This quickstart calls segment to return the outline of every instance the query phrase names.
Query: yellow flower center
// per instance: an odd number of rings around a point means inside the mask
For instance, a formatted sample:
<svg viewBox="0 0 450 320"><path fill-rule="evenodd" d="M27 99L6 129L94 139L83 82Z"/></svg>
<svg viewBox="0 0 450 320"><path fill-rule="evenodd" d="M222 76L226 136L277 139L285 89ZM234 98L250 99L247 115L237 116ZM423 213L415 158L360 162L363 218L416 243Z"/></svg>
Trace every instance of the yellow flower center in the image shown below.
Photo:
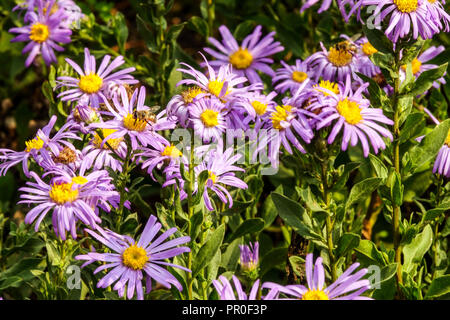
<svg viewBox="0 0 450 320"><path fill-rule="evenodd" d="M88 181L85 177L79 176L72 178L72 182L79 185L82 185L88 182Z"/></svg>
<svg viewBox="0 0 450 320"><path fill-rule="evenodd" d="M124 265L135 270L142 270L149 259L146 252L143 248L139 247L136 245L132 245L125 250L122 255L122 260Z"/></svg>
<svg viewBox="0 0 450 320"><path fill-rule="evenodd" d="M116 150L123 139L124 138L117 138L115 139L111 139L107 140L108 144L110 145L112 149ZM101 149L101 144L103 140L98 133L95 133L94 137L92 140L92 142L97 149ZM102 134L103 138L105 138L118 130L112 129L101 129ZM103 149L109 149L105 142L104 146L103 144Z"/></svg>
<svg viewBox="0 0 450 320"><path fill-rule="evenodd" d="M309 290L302 296L302 300L329 300L329 298L327 294L324 291L320 290Z"/></svg>
<svg viewBox="0 0 450 320"><path fill-rule="evenodd" d="M288 105L284 105L282 106L276 106L276 111L271 113L271 115L272 125L274 129L282 130L285 128L281 126L281 122L286 120L292 108L292 106Z"/></svg>
<svg viewBox="0 0 450 320"><path fill-rule="evenodd" d="M410 13L416 11L418 7L418 0L394 0L395 5L397 6L398 10L404 13Z"/></svg>
<svg viewBox="0 0 450 320"><path fill-rule="evenodd" d="M133 114L127 114L127 116L123 119L123 123L124 127L130 130L141 132L145 130L147 123L146 121L142 119L138 119L133 116Z"/></svg>
<svg viewBox="0 0 450 320"><path fill-rule="evenodd" d="M181 93L183 100L186 103L184 104L188 104L192 103L195 97L204 92L202 89L196 86L194 86L194 87L184 91ZM220 94L220 91L219 92Z"/></svg>
<svg viewBox="0 0 450 320"><path fill-rule="evenodd" d="M445 141L445 143L449 148L450 146L450 131L449 129L447 137Z"/></svg>
<svg viewBox="0 0 450 320"><path fill-rule="evenodd" d="M434 4L436 1L437 0L428 0L429 3Z"/></svg>
<svg viewBox="0 0 450 320"><path fill-rule="evenodd" d="M334 65L338 67L346 66L347 65L352 61L353 55L347 50L342 49L338 49L334 47L329 48L328 56L328 60Z"/></svg>
<svg viewBox="0 0 450 320"><path fill-rule="evenodd" d="M218 125L218 112L212 110L206 109L208 110L203 111L200 117L201 120L204 125L209 128L210 127L214 127Z"/></svg>
<svg viewBox="0 0 450 320"><path fill-rule="evenodd" d="M35 23L31 28L29 38L33 41L38 43L42 43L44 42L48 39L49 35L49 30L48 26L40 23Z"/></svg>
<svg viewBox="0 0 450 320"><path fill-rule="evenodd" d="M352 125L358 124L363 118L362 119L361 113L361 109L359 108L359 104L353 101L349 101L348 98L343 99L345 100L340 100L336 108L340 115L341 115L345 118L346 122Z"/></svg>
<svg viewBox="0 0 450 320"><path fill-rule="evenodd" d="M265 114L267 108L267 104L264 104L258 101L253 101L251 104L257 114L261 116Z"/></svg>
<svg viewBox="0 0 450 320"><path fill-rule="evenodd" d="M314 85L313 87L318 91L323 93L325 96L329 96L330 94L326 91L321 89L321 88L326 89L336 94L338 94L340 93L339 88L337 83L331 82L327 80L328 81L322 81L324 80L320 81L318 85Z"/></svg>
<svg viewBox="0 0 450 320"><path fill-rule="evenodd" d="M211 171L208 171L209 175L208 178L212 180L213 183L216 183L217 176Z"/></svg>
<svg viewBox="0 0 450 320"><path fill-rule="evenodd" d="M412 70L413 74L418 74L416 73L420 72L420 71L422 64L423 63L416 58L411 62L412 64ZM401 67L405 72L407 68L407 65L402 65Z"/></svg>
<svg viewBox="0 0 450 320"><path fill-rule="evenodd" d="M300 83L304 82L308 77L307 73L299 71L294 71L292 74L292 80L293 80Z"/></svg>
<svg viewBox="0 0 450 320"><path fill-rule="evenodd" d="M98 92L101 89L103 82L102 78L97 75L98 74L92 73L91 74L83 76L81 76L78 85L80 89L81 90L86 93L90 94Z"/></svg>
<svg viewBox="0 0 450 320"><path fill-rule="evenodd" d="M162 157L163 156L168 156L172 158L178 158L183 155L182 154L181 151L178 150L175 146L172 145L168 146L161 152Z"/></svg>
<svg viewBox="0 0 450 320"><path fill-rule="evenodd" d="M68 202L72 202L76 200L78 196L78 189L72 189L73 183L62 183L60 184L54 183L49 193L50 198L56 203L59 204L63 204Z"/></svg>
<svg viewBox="0 0 450 320"><path fill-rule="evenodd" d="M252 64L253 58L250 52L246 49L239 48L239 49L229 56L229 61L233 66L234 67L238 69L245 69L249 67Z"/></svg>
<svg viewBox="0 0 450 320"><path fill-rule="evenodd" d="M209 92L217 97L219 97L220 93L222 90L224 83L224 81L216 80L212 81L211 80L208 84L208 88ZM228 87L227 90L224 96L228 94L229 92Z"/></svg>
<svg viewBox="0 0 450 320"><path fill-rule="evenodd" d="M39 149L43 148L44 142L41 138L37 137L34 138L25 142L26 147L26 151L29 152L34 149L35 150L41 150Z"/></svg>
<svg viewBox="0 0 450 320"><path fill-rule="evenodd" d="M365 42L362 46L362 51L363 51L365 55L369 56L373 54L378 52L378 50L374 48L372 44L369 42Z"/></svg>

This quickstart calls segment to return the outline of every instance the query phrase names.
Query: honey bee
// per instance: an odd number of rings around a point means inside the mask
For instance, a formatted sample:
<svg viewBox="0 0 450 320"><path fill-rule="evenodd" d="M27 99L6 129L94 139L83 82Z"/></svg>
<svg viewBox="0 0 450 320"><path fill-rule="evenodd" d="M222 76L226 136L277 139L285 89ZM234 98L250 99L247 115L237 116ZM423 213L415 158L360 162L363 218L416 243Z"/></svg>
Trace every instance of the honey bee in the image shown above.
<svg viewBox="0 0 450 320"><path fill-rule="evenodd" d="M133 113L133 118L136 120L141 120L145 121L149 124L156 123L156 117L155 113L158 109L159 111L160 106L153 106L146 110L139 110L141 111L135 110Z"/></svg>
<svg viewBox="0 0 450 320"><path fill-rule="evenodd" d="M349 52L350 53L354 56L357 52L357 47L355 44L351 43L348 41L342 41L334 45L336 50Z"/></svg>

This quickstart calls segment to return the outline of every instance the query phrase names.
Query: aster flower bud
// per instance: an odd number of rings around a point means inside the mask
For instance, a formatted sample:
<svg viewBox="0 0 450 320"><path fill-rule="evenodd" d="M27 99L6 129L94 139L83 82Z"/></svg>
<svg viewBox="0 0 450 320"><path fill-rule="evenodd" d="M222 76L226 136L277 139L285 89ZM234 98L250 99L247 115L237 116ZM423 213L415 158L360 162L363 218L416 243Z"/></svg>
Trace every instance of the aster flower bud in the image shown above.
<svg viewBox="0 0 450 320"><path fill-rule="evenodd" d="M239 246L240 250L240 263L241 267L244 272L251 272L256 271L259 261L259 244L260 243L256 242L255 243L251 243L248 245L241 245Z"/></svg>
<svg viewBox="0 0 450 320"><path fill-rule="evenodd" d="M74 110L74 117L77 121L81 122L85 122L87 124L98 122L100 120L96 110L88 105L83 103L81 103L76 106Z"/></svg>

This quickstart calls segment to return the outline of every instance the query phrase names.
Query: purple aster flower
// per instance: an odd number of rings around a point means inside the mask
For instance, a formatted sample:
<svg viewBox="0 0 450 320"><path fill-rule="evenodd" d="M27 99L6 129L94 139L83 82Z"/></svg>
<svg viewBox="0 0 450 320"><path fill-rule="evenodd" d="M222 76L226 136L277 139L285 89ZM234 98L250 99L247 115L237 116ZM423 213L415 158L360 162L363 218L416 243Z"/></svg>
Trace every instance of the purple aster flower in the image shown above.
<svg viewBox="0 0 450 320"><path fill-rule="evenodd" d="M80 166L75 170L68 168L64 168L56 167L52 170L45 173L44 176L51 175L57 176L52 180L62 180L64 183L68 181L75 182L82 185L83 190L90 189L90 193L83 200L92 208L93 208L97 216L99 215L99 208L100 208L107 212L110 212L111 206L117 209L120 202L120 194L116 191L115 187L112 183L112 178L106 170L94 170L88 174L86 170L90 169L85 163L89 163L89 159L84 158L81 162ZM124 204L126 208L130 209L130 204L128 200Z"/></svg>
<svg viewBox="0 0 450 320"><path fill-rule="evenodd" d="M25 142L26 147L24 151L19 152L7 149L0 149L0 175L5 175L8 170L19 163L22 162L23 173L27 176L29 176L28 163L30 156L39 164L45 159L50 160L52 156L57 157L65 145L75 151L75 148L72 144L64 139L72 139L81 140L81 138L71 131L72 127L72 123L67 123L61 127L59 131L50 139L50 134L58 118L54 115L45 127L37 131L35 138L29 140Z"/></svg>
<svg viewBox="0 0 450 320"><path fill-rule="evenodd" d="M440 0L426 0L424 2L432 18L437 26L442 30L449 33L450 29L449 24L450 20L450 16L445 10L443 3L445 4L445 1L440 2Z"/></svg>
<svg viewBox="0 0 450 320"><path fill-rule="evenodd" d="M344 81L349 74L353 78L355 78L354 72L356 71L356 58L349 45L348 41L345 40L331 47L327 51L322 43L320 43L322 50L313 54L304 61L304 63L310 66L315 75L314 81L318 81L321 76L325 80L333 81L335 82Z"/></svg>
<svg viewBox="0 0 450 320"><path fill-rule="evenodd" d="M436 46L432 46L426 50L411 62L412 66L412 72L416 79L418 78L422 72L439 67L438 65L430 64L426 64L426 62L434 58L444 51L445 51L445 46L434 47ZM441 78L433 82L433 87L439 88L440 84L445 84L446 82L443 76ZM400 79L403 81L406 75L406 65L401 67Z"/></svg>
<svg viewBox="0 0 450 320"><path fill-rule="evenodd" d="M275 90L281 93L283 93L290 89L291 94L294 95L304 82L306 82L308 87L312 86L312 82L311 79L315 77L314 71L310 69L309 65L297 58L295 65L290 66L283 61L279 61L284 67L277 70L275 75L272 80L273 84L280 82L275 86Z"/></svg>
<svg viewBox="0 0 450 320"><path fill-rule="evenodd" d="M246 271L251 271L255 270L258 266L259 261L259 244L260 243L256 242L254 244L250 243L248 244L250 245L239 245L240 251L240 264L242 269Z"/></svg>
<svg viewBox="0 0 450 320"><path fill-rule="evenodd" d="M359 0L353 7L349 13L348 18L358 9L358 19L360 19L360 10L362 6L377 6L373 12L372 15L381 21L384 21L389 15L389 20L388 25L385 31L386 36L393 42L397 42L399 38L406 38L412 33L413 38L417 39L419 35L424 39L430 39L435 34L440 32L439 27L431 16L430 12L425 4L426 0Z"/></svg>
<svg viewBox="0 0 450 320"><path fill-rule="evenodd" d="M282 100L283 104L268 108L269 118L263 128L270 130L269 134L260 138L255 156L262 150L269 148L269 158L273 167L278 168L278 155L280 150L282 144L286 151L291 154L293 153L292 149L290 145L291 144L302 153L307 153L296 136L297 134L305 143L310 143L314 135L309 123L308 117L317 117L312 113L303 109L303 99L298 97L303 94L303 87L300 87L296 94L291 98L286 98Z"/></svg>
<svg viewBox="0 0 450 320"><path fill-rule="evenodd" d="M190 125L194 128L194 133L202 138L204 142L215 141L219 141L226 128L226 116L227 110L222 102L218 99L214 97L208 98L206 97L195 101L189 105Z"/></svg>
<svg viewBox="0 0 450 320"><path fill-rule="evenodd" d="M255 124L254 128L257 130L262 127L262 126L267 120L269 116L269 109L274 107L278 104L273 100L277 94L277 93L273 91L267 95L262 94L258 92L252 92L246 95L241 98L235 100L233 104L235 108L241 108L244 115L243 120L243 127L247 127L250 122L254 122Z"/></svg>
<svg viewBox="0 0 450 320"><path fill-rule="evenodd" d="M126 68L112 73L113 70L125 63L124 57L120 56L116 57L110 64L111 56L105 55L98 69L96 67L96 60L94 56L90 54L89 49L85 48L84 72L75 62L68 58L64 59L81 77L77 78L66 76L61 76L57 78L57 85L55 89L62 87L68 87L69 89L58 94L62 101L75 101L88 98L89 104L98 109L101 102L106 103L107 100L105 96L108 85L112 82L122 84L134 84L139 83L129 73L135 71L134 67Z"/></svg>
<svg viewBox="0 0 450 320"><path fill-rule="evenodd" d="M262 27L258 25L251 34L245 37L241 45L239 45L226 26L222 25L219 29L222 37L222 43L211 37L207 39L221 52L208 48L203 49L218 60L208 63L214 67L218 67L230 64L234 67L233 72L240 76L245 76L249 79L250 83L255 83L262 82L256 71L260 71L272 77L275 74L268 64L273 63L273 60L267 57L284 50L284 47L278 42L274 42L274 38L275 32L271 32L260 40L262 34L261 31Z"/></svg>
<svg viewBox="0 0 450 320"><path fill-rule="evenodd" d="M132 299L135 292L138 300L143 300L144 296L142 281L144 276L143 271L147 275L146 284L146 293L150 292L152 288L152 279L169 289L173 285L180 291L183 289L178 280L168 271L162 266L168 266L181 269L187 272L191 272L190 270L182 266L164 261L189 251L191 250L187 247L176 247L190 241L190 237L186 236L163 242L170 236L176 232L178 228L172 228L156 237L161 228L161 224L157 220L155 216L151 215L138 241L128 236L120 235L109 230L104 230L97 228L96 232L89 230L85 230L93 237L104 245L111 249L115 253L104 253L90 252L84 255L79 255L74 258L77 260L88 260L81 266L83 267L96 261L108 263L100 265L94 272L94 274L106 269L111 268L113 269L97 282L97 288L106 288L116 282L112 290L117 290L120 297L123 297L127 288L127 298Z"/></svg>
<svg viewBox="0 0 450 320"><path fill-rule="evenodd" d="M215 209L212 205L211 200L208 194L208 189L211 189L219 198L222 202L229 205L230 209L234 203L230 193L223 185L226 185L242 189L246 189L248 188L247 184L240 179L236 177L234 171L238 171L245 172L245 170L233 165L237 161L241 158L241 154L233 155L234 149L229 147L225 152L222 152L221 148L211 150L206 156L206 159L199 165L194 168L197 178L202 171L208 171L208 179L204 187L203 194L204 202L208 210L212 211ZM195 193L198 187L196 184Z"/></svg>
<svg viewBox="0 0 450 320"><path fill-rule="evenodd" d="M182 127L186 128L188 124L189 114L189 106L196 100L198 96L202 97L207 92L197 86L193 86L172 97L172 98L167 105L166 110L169 120L175 121L179 123Z"/></svg>
<svg viewBox="0 0 450 320"><path fill-rule="evenodd" d="M179 64L185 66L189 69L178 69L176 70L188 74L196 79L185 79L178 82L177 86L184 85L193 85L206 92L207 95L216 97L225 102L231 101L234 98L253 90L262 90L263 86L262 83L256 83L244 88L242 84L248 81L246 77L239 76L233 72L232 67L230 64L220 66L217 72L213 69L204 56L202 55L205 61L205 64L208 70L208 77L201 72L184 63ZM198 100L205 95L206 94L202 94L197 96Z"/></svg>
<svg viewBox="0 0 450 320"><path fill-rule="evenodd" d="M38 2L37 12L31 11L27 13L28 20L30 24L24 27L12 28L8 32L21 34L11 40L11 42L18 42L31 41L22 49L22 54L30 52L24 64L28 67L30 65L38 54L42 54L44 60L47 65L57 61L54 51L62 51L65 49L56 43L70 43L71 30L62 26L61 21L65 16L63 10L59 10L51 15L49 10L44 12L43 2ZM53 5L54 1L48 2Z"/></svg>
<svg viewBox="0 0 450 320"><path fill-rule="evenodd" d="M93 137L90 142L82 151L84 156L83 167L86 168L91 168L95 170L99 170L105 168L111 168L112 170L122 172L122 162L113 156L114 153L124 159L126 158L127 148L126 144L123 140L123 137L108 139L106 144L102 144L103 140L107 138L118 131L114 129L102 129L99 129L101 134L94 132ZM114 150L113 152L110 148Z"/></svg>
<svg viewBox="0 0 450 320"><path fill-rule="evenodd" d="M232 278L236 294L233 289L233 286L227 278L223 276L219 276L218 280L213 280L212 282L216 290L219 295L220 300L256 300L259 298L258 296L259 290L269 289L269 292L264 296L260 297L261 300L272 300L277 299L278 295L278 291L279 285L274 283L268 282L262 284L260 289L260 281L259 279L254 282L249 294L247 295L245 291L243 290L242 285L237 277L233 274Z"/></svg>
<svg viewBox="0 0 450 320"><path fill-rule="evenodd" d="M449 131L446 139L443 146L440 149L436 158L433 169L433 173L438 173L446 177L450 177L450 131Z"/></svg>
<svg viewBox="0 0 450 320"><path fill-rule="evenodd" d="M63 176L53 178L49 184L45 183L36 173L30 171L30 175L36 182L27 181L27 187L20 188L19 191L27 192L20 195L21 200L17 203L36 204L38 205L28 212L25 218L25 223L31 224L37 219L35 227L36 233L40 224L48 212L53 208L52 219L52 223L56 234L62 239L66 240L66 231L70 231L73 238L77 238L76 229L76 222L79 220L85 224L93 227L101 221L90 205L89 198L95 196L104 197L109 195L103 190L98 190L96 187L97 182L91 177L76 177L69 179Z"/></svg>
<svg viewBox="0 0 450 320"><path fill-rule="evenodd" d="M130 99L125 88L120 86L120 99L113 98L114 109L106 100L105 104L110 113L114 118L108 121L99 123L92 123L89 128L96 128L117 130L105 137L100 146L102 147L107 140L122 138L126 135L130 138L132 149L135 150L140 146L145 146L153 144L155 140L160 140L161 136L154 131L172 129L175 127L175 123L163 118L164 112L159 113L155 119L150 119L140 116L145 114L145 111L149 111L149 107L145 105L145 99L146 93L145 86L135 90Z"/></svg>
<svg viewBox="0 0 450 320"><path fill-rule="evenodd" d="M337 120L328 137L328 143L332 144L339 132L344 128L342 143L342 150L345 151L349 143L354 147L360 140L363 148L364 156L367 157L369 153L369 141L375 152L378 153L379 149L385 149L386 145L380 135L388 138L392 141L393 137L390 131L375 122L393 125L393 121L384 116L382 109L376 108L370 108L370 102L362 96L362 92L368 87L368 83L362 84L354 93L351 87L351 81L349 76L344 88L341 88L339 95L329 91L329 103L321 109L323 115L321 120L317 125L318 130L331 124L335 120ZM314 110L314 105L310 107Z"/></svg>
<svg viewBox="0 0 450 320"><path fill-rule="evenodd" d="M165 164L167 172L173 173L174 169L167 169L167 167L171 167L175 166L178 168L181 161L188 167L188 162L186 157L175 146L164 139L165 140L158 141L152 145L153 149L147 148L142 148L143 152L139 154L139 158L144 158L141 168L143 169L147 169L147 174L148 172L155 181L156 181L153 175L153 171L156 166L159 170Z"/></svg>
<svg viewBox="0 0 450 320"><path fill-rule="evenodd" d="M313 254L311 253L306 256L305 268L307 283L307 287L300 285L288 285L284 287L279 286L279 291L298 299L307 300L370 300L372 299L360 295L369 289L370 289L370 282L365 279L360 279L366 274L368 270L364 268L353 274L352 273L359 267L360 263L354 263L332 284L326 288L325 281L325 271L322 264L322 258L318 256L313 267Z"/></svg>

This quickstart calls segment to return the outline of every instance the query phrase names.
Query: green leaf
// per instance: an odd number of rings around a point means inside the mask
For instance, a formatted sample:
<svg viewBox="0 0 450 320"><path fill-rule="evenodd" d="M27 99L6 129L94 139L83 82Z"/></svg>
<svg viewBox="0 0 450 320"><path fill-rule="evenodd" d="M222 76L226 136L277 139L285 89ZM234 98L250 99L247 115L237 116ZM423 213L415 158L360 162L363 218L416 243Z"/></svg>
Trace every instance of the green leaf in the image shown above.
<svg viewBox="0 0 450 320"><path fill-rule="evenodd" d="M220 213L222 215L226 216L230 216L235 214L244 212L248 207L254 203L254 201L249 201L245 202L239 201L233 201L233 205L232 208L228 208Z"/></svg>
<svg viewBox="0 0 450 320"><path fill-rule="evenodd" d="M390 100L385 91L379 86L375 80L361 73L357 72L357 75L364 81L369 83L369 87L367 88L369 93L369 98L372 106L383 107L384 110L390 110L391 108Z"/></svg>
<svg viewBox="0 0 450 320"><path fill-rule="evenodd" d="M194 262L192 269L192 276L194 277L204 268L209 264L219 249L222 243L224 237L225 231L225 226L226 225L222 224L215 230L207 240L205 244L201 247L199 251L195 257Z"/></svg>
<svg viewBox="0 0 450 320"><path fill-rule="evenodd" d="M304 277L305 275L305 260L298 256L290 256L289 259L289 261L295 274L300 277Z"/></svg>
<svg viewBox="0 0 450 320"><path fill-rule="evenodd" d="M239 24L236 28L233 34L235 39L239 41L243 39L245 37L250 34L250 33L254 28L255 23L253 21L249 20L245 20L245 21Z"/></svg>
<svg viewBox="0 0 450 320"><path fill-rule="evenodd" d="M310 218L307 214L304 208L298 203L278 193L272 192L271 195L276 208L277 208L278 213L285 223L290 226L298 233L304 237L312 237L312 223Z"/></svg>
<svg viewBox="0 0 450 320"><path fill-rule="evenodd" d="M372 284L371 283L371 287L381 287L375 290L373 294L373 298L377 300L393 300L396 291L395 282L395 277L397 270L397 263L392 263L382 268L380 274L380 280Z"/></svg>
<svg viewBox="0 0 450 320"><path fill-rule="evenodd" d="M450 293L450 275L445 275L434 279L431 283L429 288L425 296L425 299L428 299L441 297Z"/></svg>
<svg viewBox="0 0 450 320"><path fill-rule="evenodd" d="M432 228L428 224L419 235L417 235L410 244L404 246L402 251L403 251L404 256L403 271L407 273L413 272L417 266L421 263L424 255L430 248L432 244L433 236Z"/></svg>
<svg viewBox="0 0 450 320"><path fill-rule="evenodd" d="M351 251L355 248L358 247L360 240L360 236L356 234L352 233L344 233L340 238L338 242L338 245L336 251L337 256L340 257L352 252Z"/></svg>
<svg viewBox="0 0 450 320"><path fill-rule="evenodd" d="M362 164L358 162L349 162L344 165L344 169L340 176L338 180L333 186L332 190L337 192L338 191L339 191L344 187L348 180L351 172L352 172L356 169Z"/></svg>
<svg viewBox="0 0 450 320"><path fill-rule="evenodd" d="M345 206L345 212L354 204L366 199L380 184L382 180L381 178L369 178L355 184L351 190Z"/></svg>
<svg viewBox="0 0 450 320"><path fill-rule="evenodd" d="M240 250L239 245L243 244L242 243L242 238L238 238L229 244L227 248L221 258L221 261L220 266L227 270L234 271L235 271L238 264L239 259L240 255Z"/></svg>
<svg viewBox="0 0 450 320"><path fill-rule="evenodd" d="M369 155L369 159L371 164L374 169L377 176L378 177L383 179L384 181L388 176L388 169L380 158L380 157L374 155L370 153Z"/></svg>
<svg viewBox="0 0 450 320"><path fill-rule="evenodd" d="M409 153L409 156L412 163L412 167L413 171L411 173L415 172L419 168L427 162L435 158L440 149L444 143L450 128L450 119L447 119L434 128L430 133L426 135L420 143L412 148Z"/></svg>
<svg viewBox="0 0 450 320"><path fill-rule="evenodd" d="M436 68L425 71L418 77L413 86L411 90L408 94L413 97L417 96L423 93L432 87L433 82L441 78L445 73L447 69L448 63L446 63Z"/></svg>
<svg viewBox="0 0 450 320"><path fill-rule="evenodd" d="M367 38L374 48L383 53L390 54L394 53L393 52L393 44L386 36L381 30L376 29L372 29L368 27L365 25L363 25L363 31Z"/></svg>
<svg viewBox="0 0 450 320"><path fill-rule="evenodd" d="M197 16L194 16L190 18L188 22L188 28L189 28L195 31L204 37L208 37L209 33L209 27L207 22L203 19Z"/></svg>
<svg viewBox="0 0 450 320"><path fill-rule="evenodd" d="M400 65L404 65L409 64L417 57L421 50L425 41L420 38L416 40L415 39L414 43L408 45L403 48L402 53L402 57L400 61Z"/></svg>
<svg viewBox="0 0 450 320"><path fill-rule="evenodd" d="M401 206L403 203L403 195L404 187L402 184L401 178L399 173L398 172L394 172L392 176L391 187L391 198L394 204L398 205L396 206Z"/></svg>
<svg viewBox="0 0 450 320"><path fill-rule="evenodd" d="M288 247L283 247L281 248L275 248L269 251L262 259L260 265L260 277L264 276L265 272L266 273L273 268L285 266L286 260Z"/></svg>
<svg viewBox="0 0 450 320"><path fill-rule="evenodd" d="M405 121L401 131L400 138L400 143L402 143L406 142L410 139L417 137L425 126L424 118L424 114L421 112L416 112L409 114Z"/></svg>
<svg viewBox="0 0 450 320"><path fill-rule="evenodd" d="M201 226L203 222L203 212L201 211L196 213L191 217L191 231L190 236L192 241L196 239L198 234L199 234Z"/></svg>
<svg viewBox="0 0 450 320"><path fill-rule="evenodd" d="M375 264L375 265L384 266L387 264L386 259L382 253L378 250L376 246L372 241L368 240L361 240L358 246L354 249L356 253L357 259L361 264L365 266L369 266Z"/></svg>
<svg viewBox="0 0 450 320"><path fill-rule="evenodd" d="M264 221L260 218L255 218L253 219L248 219L243 222L236 230L231 236L229 240L230 242L234 240L247 234L253 233L257 233L263 230L265 225Z"/></svg>

